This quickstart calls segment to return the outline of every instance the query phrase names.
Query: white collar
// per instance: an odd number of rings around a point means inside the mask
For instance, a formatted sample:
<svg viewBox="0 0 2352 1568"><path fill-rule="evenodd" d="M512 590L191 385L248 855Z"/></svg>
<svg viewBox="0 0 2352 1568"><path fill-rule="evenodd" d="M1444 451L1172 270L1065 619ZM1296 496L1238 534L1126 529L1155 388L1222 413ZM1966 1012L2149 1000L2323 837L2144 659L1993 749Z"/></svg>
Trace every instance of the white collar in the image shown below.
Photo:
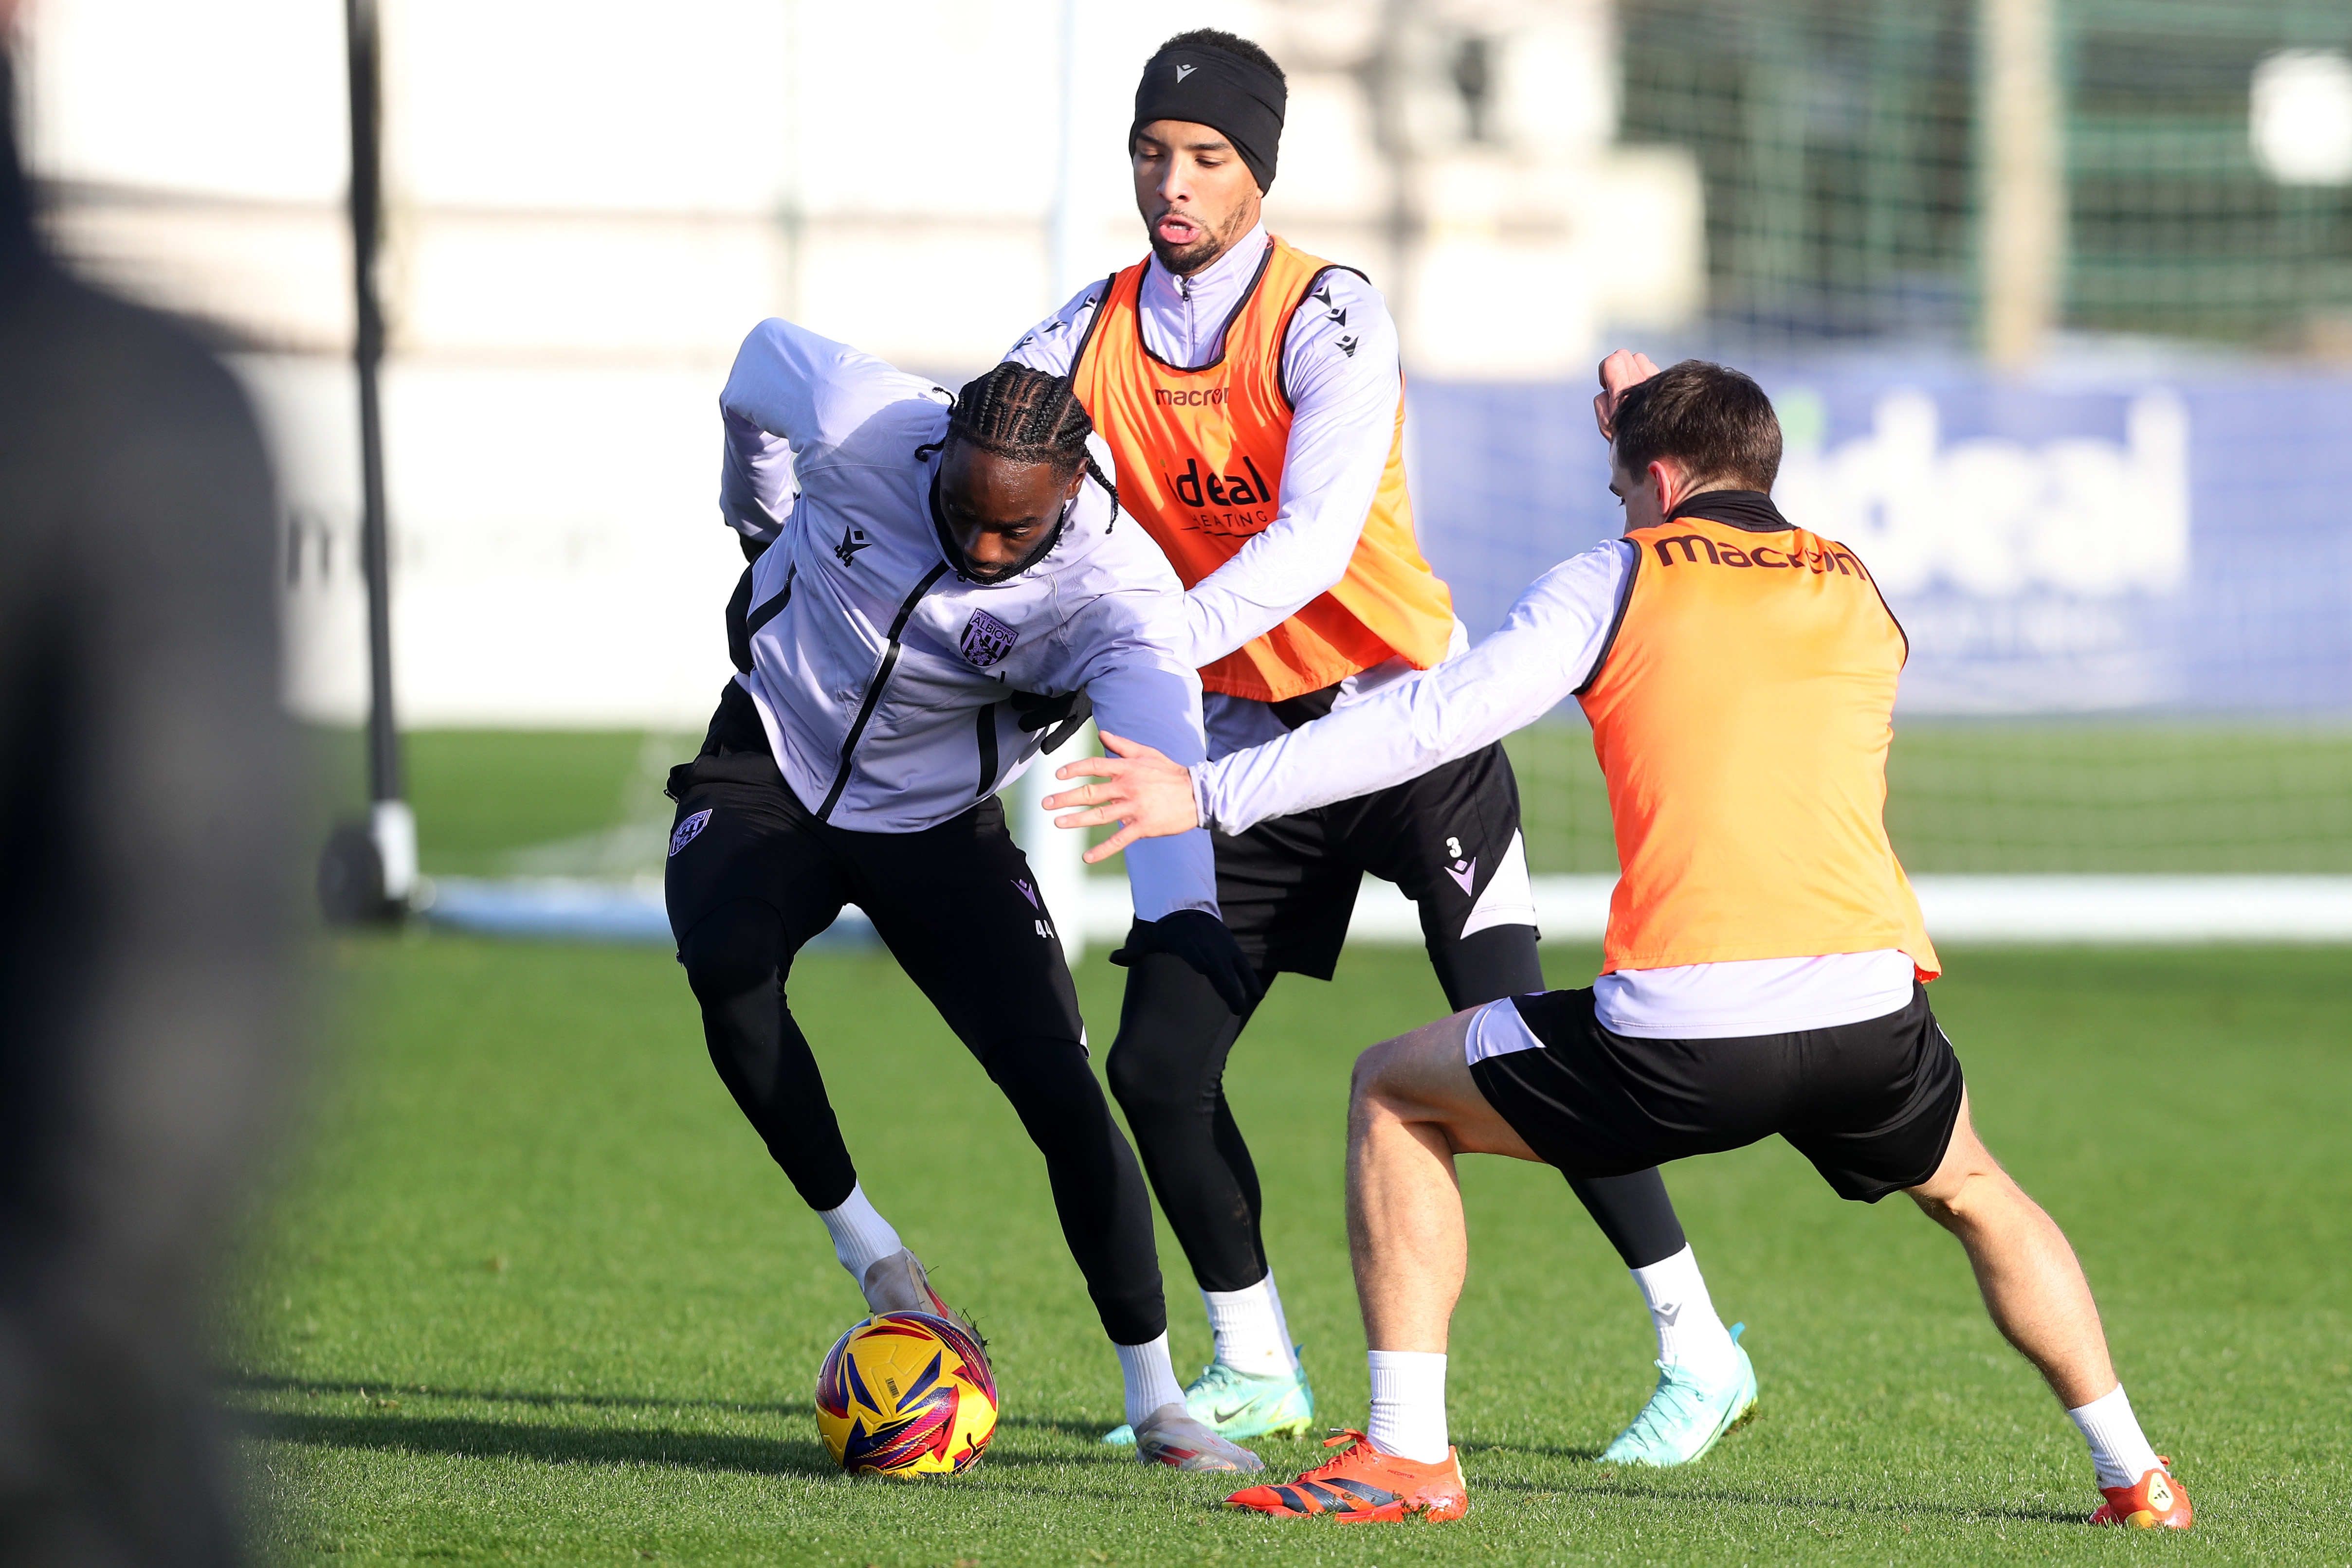
<svg viewBox="0 0 2352 1568"><path fill-rule="evenodd" d="M1145 318L1154 350L1188 367L1206 366L1221 354L1223 329L1257 276L1270 239L1262 221L1214 261L1189 278L1178 278L1153 254L1149 258L1137 302Z"/></svg>

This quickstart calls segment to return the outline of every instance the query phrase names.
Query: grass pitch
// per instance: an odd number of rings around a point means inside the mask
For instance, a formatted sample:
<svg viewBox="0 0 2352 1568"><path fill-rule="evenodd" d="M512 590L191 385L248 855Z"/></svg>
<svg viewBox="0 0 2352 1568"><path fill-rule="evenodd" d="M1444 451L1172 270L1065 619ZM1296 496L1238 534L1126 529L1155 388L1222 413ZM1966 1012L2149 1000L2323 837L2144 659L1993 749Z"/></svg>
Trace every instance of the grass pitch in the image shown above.
<svg viewBox="0 0 2352 1568"><path fill-rule="evenodd" d="M1452 1409L1475 1511L1456 1525L1351 1528L1225 1514L1217 1480L1144 1469L1093 1439L1120 1417L1118 1375L1055 1225L1041 1167L1007 1108L884 955L811 957L793 984L870 1192L989 1335L1005 1403L996 1443L974 1474L939 1485L852 1483L833 1471L817 1440L809 1395L822 1351L861 1309L824 1240L708 1067L685 981L666 951L503 945L433 936L343 941L331 948L346 1028L245 1276L230 1380L267 1554L279 1561L949 1564L2148 1561L2337 1563L2352 1558L2346 1410L2352 1385L2352 1174L2341 1118L2352 1091L2352 959L2339 950L1954 954L1935 998L1965 1059L1986 1138L2068 1228L2090 1270L2133 1398L2199 1502L2198 1531L2177 1540L2092 1531L2076 1522L2095 1499L2081 1443L2036 1379L1984 1322L1958 1249L1905 1204L1844 1205L1779 1143L1673 1167L1668 1176L1725 1316L1746 1320L1762 1390L1760 1416L1696 1468L1664 1473L1600 1467L1593 1457L1648 1393L1650 1339L1634 1290L1553 1174L1496 1159L1464 1161L1474 1260L1454 1340ZM1286 977L1237 1053L1233 1089L1269 1192L1268 1239L1328 1419L1360 1425L1366 1392L1339 1209L1343 1082L1356 1050L1440 1010L1417 952L1355 948L1334 986ZM1198 1299L1162 1232L1180 1372L1209 1354ZM1098 1042L1116 1021L1118 974L1096 956L1081 977ZM1547 954L1556 984L1589 976L1591 954ZM1312 1460L1307 1443L1265 1445L1277 1471Z"/></svg>
<svg viewBox="0 0 2352 1568"><path fill-rule="evenodd" d="M2352 730L2340 720L2209 722L2107 717L2039 720L1899 719L1889 764L1888 828L1897 852L1913 873L2352 873ZM437 731L406 737L410 785L417 807L425 871L438 874L597 868L538 862L516 852L631 822L667 818L657 790L663 768L693 753L698 736L651 741L630 734ZM1519 782L1531 868L1539 873L1613 874L1617 867L1605 794L1586 726L1568 716L1519 732L1507 742ZM321 769L348 799L362 796L360 738L352 733L320 732Z"/></svg>

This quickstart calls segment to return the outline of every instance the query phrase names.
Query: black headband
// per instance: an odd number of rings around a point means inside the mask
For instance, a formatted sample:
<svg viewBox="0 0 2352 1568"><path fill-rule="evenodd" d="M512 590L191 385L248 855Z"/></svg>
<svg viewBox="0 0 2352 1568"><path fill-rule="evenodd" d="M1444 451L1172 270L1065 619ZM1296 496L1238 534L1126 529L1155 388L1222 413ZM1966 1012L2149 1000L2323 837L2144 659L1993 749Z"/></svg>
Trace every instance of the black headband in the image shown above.
<svg viewBox="0 0 2352 1568"><path fill-rule="evenodd" d="M1147 64L1136 92L1134 119L1129 134L1130 148L1147 125L1163 120L1205 124L1225 134L1264 193L1273 183L1286 101L1286 89L1280 77L1249 60L1219 48L1183 47L1160 52Z"/></svg>

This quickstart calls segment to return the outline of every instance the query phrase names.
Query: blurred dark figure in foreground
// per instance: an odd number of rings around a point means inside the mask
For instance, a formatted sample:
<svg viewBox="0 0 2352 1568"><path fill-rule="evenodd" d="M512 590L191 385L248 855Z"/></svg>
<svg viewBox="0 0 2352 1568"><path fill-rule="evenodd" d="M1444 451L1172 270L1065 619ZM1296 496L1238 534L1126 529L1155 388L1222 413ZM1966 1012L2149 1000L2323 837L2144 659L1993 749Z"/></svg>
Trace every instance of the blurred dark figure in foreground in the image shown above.
<svg viewBox="0 0 2352 1568"><path fill-rule="evenodd" d="M278 1088L289 1026L289 737L278 698L272 483L251 413L231 377L183 329L73 282L40 249L16 146L5 43L15 0L0 0L0 1559L11 1564L219 1564L240 1555L223 1443L208 1391L205 1321L220 1241Z"/></svg>

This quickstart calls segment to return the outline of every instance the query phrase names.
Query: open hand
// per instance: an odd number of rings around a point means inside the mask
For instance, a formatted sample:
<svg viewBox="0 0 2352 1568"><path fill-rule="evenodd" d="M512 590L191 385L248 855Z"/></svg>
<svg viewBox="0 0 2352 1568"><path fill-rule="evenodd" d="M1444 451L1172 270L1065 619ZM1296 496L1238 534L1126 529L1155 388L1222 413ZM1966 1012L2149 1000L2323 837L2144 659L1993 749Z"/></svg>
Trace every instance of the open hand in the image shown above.
<svg viewBox="0 0 2352 1568"><path fill-rule="evenodd" d="M1140 838L1179 834L1199 826L1191 771L1153 748L1105 731L1100 739L1115 756L1077 759L1058 768L1055 777L1064 779L1090 776L1108 782L1089 783L1044 799L1042 805L1049 810L1069 810L1072 814L1056 818L1057 828L1081 829L1114 822L1121 824L1118 832L1085 853L1086 863L1099 863Z"/></svg>
<svg viewBox="0 0 2352 1568"><path fill-rule="evenodd" d="M1599 371L1602 391L1594 398L1594 407L1600 432L1606 440L1614 440L1613 423L1617 405L1624 392L1658 373L1658 367L1645 354L1621 349L1611 353L1600 365Z"/></svg>

